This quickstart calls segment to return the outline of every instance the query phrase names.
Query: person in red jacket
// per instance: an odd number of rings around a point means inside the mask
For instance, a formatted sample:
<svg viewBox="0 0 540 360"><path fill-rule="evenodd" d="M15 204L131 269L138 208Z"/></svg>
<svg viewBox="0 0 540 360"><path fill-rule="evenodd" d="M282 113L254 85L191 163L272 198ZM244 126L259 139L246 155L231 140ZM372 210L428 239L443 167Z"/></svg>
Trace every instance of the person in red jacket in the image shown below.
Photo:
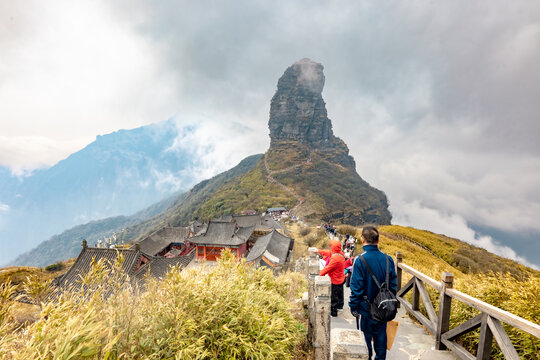
<svg viewBox="0 0 540 360"><path fill-rule="evenodd" d="M339 310L343 309L344 303L343 285L345 281L345 275L344 271L345 257L342 251L340 241L331 241L330 244L331 250L331 254L328 254L329 250L321 250L317 251L322 255L331 255L328 263L320 272L320 276L329 275L331 282L331 316L336 317Z"/></svg>

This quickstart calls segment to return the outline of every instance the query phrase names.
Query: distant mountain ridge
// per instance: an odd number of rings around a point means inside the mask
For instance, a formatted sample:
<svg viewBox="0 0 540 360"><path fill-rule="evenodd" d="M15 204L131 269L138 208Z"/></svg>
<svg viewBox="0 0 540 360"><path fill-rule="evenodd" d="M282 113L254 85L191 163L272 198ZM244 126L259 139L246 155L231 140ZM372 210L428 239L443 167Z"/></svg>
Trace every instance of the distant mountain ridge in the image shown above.
<svg viewBox="0 0 540 360"><path fill-rule="evenodd" d="M131 214L175 193L190 188L196 180L194 171L197 167L197 161L188 150L175 147L175 141L179 136L186 137L190 135L190 129L184 129L185 133L180 134L174 119L129 130L121 130L102 136L98 136L94 142L48 169L35 170L29 177L18 178L5 168L0 168L0 205L5 210L0 212L0 242L2 249L0 256L0 264L5 263L21 252L35 247L39 242L55 233L92 220L118 215Z"/></svg>
<svg viewBox="0 0 540 360"><path fill-rule="evenodd" d="M44 266L76 256L80 251L82 239L86 239L90 245L95 245L97 241L105 236L109 237L116 232L120 241L131 242L138 240L151 233L167 225L187 225L192 218L195 211L216 189L251 170L263 155L259 154L250 156L243 160L236 166L231 169L199 183L188 192L174 195L130 216L117 216L94 221L71 228L41 243L33 249L17 257L10 265Z"/></svg>

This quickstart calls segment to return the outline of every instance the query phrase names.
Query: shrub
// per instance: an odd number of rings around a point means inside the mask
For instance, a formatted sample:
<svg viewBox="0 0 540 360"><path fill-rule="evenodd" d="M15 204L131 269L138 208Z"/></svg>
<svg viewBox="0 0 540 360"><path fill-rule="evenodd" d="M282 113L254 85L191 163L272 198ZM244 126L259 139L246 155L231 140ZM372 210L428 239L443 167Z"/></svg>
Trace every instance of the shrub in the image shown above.
<svg viewBox="0 0 540 360"><path fill-rule="evenodd" d="M353 226L349 225L340 225L337 227L337 231L343 235L349 234L356 237L356 233L357 229Z"/></svg>
<svg viewBox="0 0 540 360"><path fill-rule="evenodd" d="M319 240L315 233L311 236L307 237L304 239L304 243L309 247L315 247Z"/></svg>
<svg viewBox="0 0 540 360"><path fill-rule="evenodd" d="M50 292L50 286L51 280L45 281L41 279L36 275L28 276L22 286L24 292L35 304L40 305L45 299Z"/></svg>
<svg viewBox="0 0 540 360"><path fill-rule="evenodd" d="M215 267L204 269L187 269L181 272L179 268L173 268L163 280L149 279L144 289L139 289L115 274L117 268L109 270L100 262L96 263L91 272L81 281L85 285L81 291L61 294L56 303L44 305L41 319L16 337L0 338L1 355L8 359L175 359L291 359L298 358L297 350L305 337L304 325L295 319L288 300L295 297L305 289L305 282L300 281L298 274L286 273L276 278L269 269L254 269L243 262L237 263L230 252L224 252Z"/></svg>
<svg viewBox="0 0 540 360"><path fill-rule="evenodd" d="M13 305L12 297L14 296L17 286L12 284L10 281L6 283L0 284L0 326L4 325L10 318L10 311Z"/></svg>
<svg viewBox="0 0 540 360"><path fill-rule="evenodd" d="M64 269L64 264L60 263L54 263L56 264L52 264L45 267L45 270L50 272L54 272L59 271Z"/></svg>
<svg viewBox="0 0 540 360"><path fill-rule="evenodd" d="M311 228L306 226L307 227L303 227L300 231L301 232L299 232L301 236L306 236L311 233Z"/></svg>

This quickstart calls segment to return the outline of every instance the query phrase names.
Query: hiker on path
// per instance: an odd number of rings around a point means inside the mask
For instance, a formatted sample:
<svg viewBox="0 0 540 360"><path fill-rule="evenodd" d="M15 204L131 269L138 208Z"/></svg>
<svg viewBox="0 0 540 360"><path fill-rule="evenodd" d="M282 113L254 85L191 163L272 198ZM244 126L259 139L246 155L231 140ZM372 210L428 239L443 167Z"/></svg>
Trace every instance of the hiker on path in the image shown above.
<svg viewBox="0 0 540 360"><path fill-rule="evenodd" d="M375 227L369 226L363 228L361 238L363 245L364 253L358 257L354 263L350 285L351 292L349 306L352 314L356 317L361 316L360 328L364 335L369 353L369 359L372 358L374 348L376 355L375 360L382 360L386 359L386 353L387 341L386 330L387 322L373 319L373 311L370 311L370 305L376 296L380 291L368 268L370 269L380 286L388 280L388 288L395 296L397 289L397 276L395 270L394 263L391 257L383 253L378 249L379 237L378 231Z"/></svg>
<svg viewBox="0 0 540 360"><path fill-rule="evenodd" d="M346 261L344 265L345 269L345 285L346 287L350 287L350 282L352 274L352 271L355 259L356 259L356 256L352 257L351 255Z"/></svg>
<svg viewBox="0 0 540 360"><path fill-rule="evenodd" d="M344 302L343 287L345 280L345 270L344 272L345 257L341 249L341 243L338 241L330 241L331 253L329 262L320 272L320 276L329 275L331 282L331 316L336 317L338 314L338 310L343 310ZM322 256L328 255L329 250L317 250Z"/></svg>

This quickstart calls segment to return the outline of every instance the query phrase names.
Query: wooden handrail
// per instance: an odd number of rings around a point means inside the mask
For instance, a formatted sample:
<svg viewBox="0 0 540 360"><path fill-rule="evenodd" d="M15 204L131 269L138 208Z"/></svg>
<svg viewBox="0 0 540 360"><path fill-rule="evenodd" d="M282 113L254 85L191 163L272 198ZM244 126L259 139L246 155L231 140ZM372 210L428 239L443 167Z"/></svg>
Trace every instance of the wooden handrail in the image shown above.
<svg viewBox="0 0 540 360"><path fill-rule="evenodd" d="M503 327L501 321L540 339L540 325L534 323L461 292L453 288L453 277L451 273L443 272L442 281L438 282L432 278L407 265L403 264L403 256L399 251L396 255L396 268L398 289L397 298L404 307L435 335L437 350L449 349L462 359L476 359L485 360L489 359L493 338L497 342L506 359L520 359ZM478 316L450 329L449 324L452 298L483 312ZM459 344L453 340L461 335L481 327L478 349L478 355L475 357ZM440 292L438 316L435 312L424 286L425 282ZM402 288L402 270L412 275L412 279ZM420 297L425 306L429 319L424 316L419 310ZM412 289L413 293L413 303L409 303L403 296Z"/></svg>
<svg viewBox="0 0 540 360"><path fill-rule="evenodd" d="M446 292L447 295L489 315L530 334L539 338L540 338L540 325L534 323L509 312L501 309L454 289L447 289Z"/></svg>
<svg viewBox="0 0 540 360"><path fill-rule="evenodd" d="M398 263L397 266L412 275L440 291L442 287L441 283L426 275L409 266L402 263Z"/></svg>

